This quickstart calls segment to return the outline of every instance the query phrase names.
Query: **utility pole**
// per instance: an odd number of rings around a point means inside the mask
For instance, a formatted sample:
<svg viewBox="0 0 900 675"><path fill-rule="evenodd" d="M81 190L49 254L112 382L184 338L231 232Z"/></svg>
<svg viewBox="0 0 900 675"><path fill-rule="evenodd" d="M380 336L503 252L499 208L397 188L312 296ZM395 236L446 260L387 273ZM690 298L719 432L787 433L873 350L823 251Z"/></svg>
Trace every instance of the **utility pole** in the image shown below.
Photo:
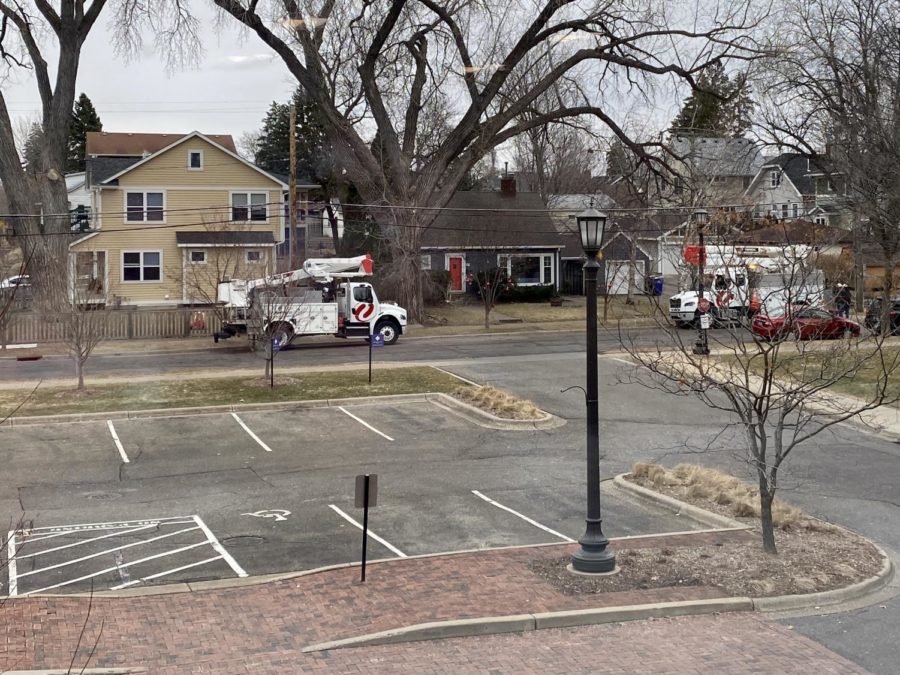
<svg viewBox="0 0 900 675"><path fill-rule="evenodd" d="M296 127L296 106L291 103L289 122L289 150L290 166L289 189L289 221L290 243L290 269L297 269L297 246L296 242L297 234L297 186ZM306 256L304 236L304 261Z"/></svg>

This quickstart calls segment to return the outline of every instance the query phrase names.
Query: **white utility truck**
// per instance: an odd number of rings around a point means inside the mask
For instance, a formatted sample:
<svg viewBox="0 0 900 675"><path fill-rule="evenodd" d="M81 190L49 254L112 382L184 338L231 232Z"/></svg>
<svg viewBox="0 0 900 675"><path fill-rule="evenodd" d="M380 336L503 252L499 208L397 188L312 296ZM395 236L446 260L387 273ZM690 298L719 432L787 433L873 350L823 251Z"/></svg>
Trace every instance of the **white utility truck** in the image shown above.
<svg viewBox="0 0 900 675"><path fill-rule="evenodd" d="M296 336L325 335L346 338L381 334L386 345L394 344L407 326L407 312L394 303L380 301L370 283L353 280L372 275L373 261L369 255L350 258L307 259L300 269L252 280L235 280L218 283L217 298L224 307L223 329L213 336L215 341L246 333L251 340L271 339L276 347L281 348L291 343Z"/></svg>
<svg viewBox="0 0 900 675"><path fill-rule="evenodd" d="M814 268L815 252L810 246L793 245L780 247L772 246L707 246L705 267L708 276L704 284L704 298L708 304L706 311L711 315L714 323L719 325L743 321L764 306L799 303L820 304L824 297L824 276L821 270ZM679 326L694 325L698 315L699 294L695 287L671 296L669 303L670 318Z"/></svg>

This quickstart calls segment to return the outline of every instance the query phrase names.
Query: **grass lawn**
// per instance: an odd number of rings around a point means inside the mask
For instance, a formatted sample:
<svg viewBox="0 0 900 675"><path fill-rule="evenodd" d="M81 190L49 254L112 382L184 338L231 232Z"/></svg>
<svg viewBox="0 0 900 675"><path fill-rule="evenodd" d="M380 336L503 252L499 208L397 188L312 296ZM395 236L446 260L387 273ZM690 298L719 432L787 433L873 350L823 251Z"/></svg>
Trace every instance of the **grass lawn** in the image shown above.
<svg viewBox="0 0 900 675"><path fill-rule="evenodd" d="M791 377L802 378L804 371L816 373L822 372L822 377L827 378L832 377L864 358L864 350L871 349L864 344L859 346L859 351L851 355L844 354L843 358L835 358L835 354L829 349L809 349L797 354L786 345L780 349L775 374L776 378L783 377ZM883 350L883 358L887 366L883 366L881 360L876 357L865 361L853 377L842 377L829 388L835 392L868 400L873 394L878 375L884 372L884 367L893 372L890 378L888 389L889 395L900 396L900 347L886 346ZM763 369L759 358L754 358L751 362L751 366L758 374ZM722 357L723 361L735 361L735 356ZM828 362L822 371L823 362Z"/></svg>
<svg viewBox="0 0 900 675"><path fill-rule="evenodd" d="M106 384L90 386L81 394L70 388L38 388L16 413L16 417L52 414L77 413L251 403L274 402L432 392L449 393L466 385L460 380L429 366L373 370L373 384L367 384L367 370L347 371L313 372L300 375L278 376L276 371L276 389L270 389L267 381L260 377L241 377ZM28 395L28 390L0 390L0 420L10 414Z"/></svg>
<svg viewBox="0 0 900 675"><path fill-rule="evenodd" d="M529 323L555 323L569 321L585 322L585 298L580 296L565 296L562 307L552 307L549 302L523 303L500 303L495 306L491 318L492 326L497 324L495 313L500 314ZM456 298L450 303L428 306L425 310L430 319L426 325L455 326L484 326L484 309L479 300L468 297ZM650 298L646 296L635 296L633 305L625 305L625 296L611 296L607 312L607 322L613 322L624 319L653 317L658 310L657 298ZM602 322L605 299L601 296L598 300L598 316Z"/></svg>

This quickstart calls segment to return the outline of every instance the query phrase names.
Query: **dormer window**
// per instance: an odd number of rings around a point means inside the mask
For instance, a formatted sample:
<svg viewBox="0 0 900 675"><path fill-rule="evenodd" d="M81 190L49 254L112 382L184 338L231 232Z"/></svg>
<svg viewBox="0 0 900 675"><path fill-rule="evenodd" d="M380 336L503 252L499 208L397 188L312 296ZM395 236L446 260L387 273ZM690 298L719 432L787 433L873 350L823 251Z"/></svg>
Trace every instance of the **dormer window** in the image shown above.
<svg viewBox="0 0 900 675"><path fill-rule="evenodd" d="M774 188L780 186L781 182L781 172L778 170L771 170L769 173L770 187Z"/></svg>
<svg viewBox="0 0 900 675"><path fill-rule="evenodd" d="M203 152L200 150L191 150L188 154L188 170L193 171L199 171L203 170Z"/></svg>

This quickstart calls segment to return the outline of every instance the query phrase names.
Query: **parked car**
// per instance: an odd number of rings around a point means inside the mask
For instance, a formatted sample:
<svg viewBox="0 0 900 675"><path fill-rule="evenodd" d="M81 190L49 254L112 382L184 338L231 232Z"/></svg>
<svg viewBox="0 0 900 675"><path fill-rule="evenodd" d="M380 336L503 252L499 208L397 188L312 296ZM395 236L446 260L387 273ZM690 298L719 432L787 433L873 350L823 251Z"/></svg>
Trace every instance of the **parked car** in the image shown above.
<svg viewBox="0 0 900 675"><path fill-rule="evenodd" d="M879 334L883 315L883 299L875 299L868 306L864 322L866 327L874 334ZM889 311L890 327L890 335L900 335L900 296L892 299Z"/></svg>
<svg viewBox="0 0 900 675"><path fill-rule="evenodd" d="M800 340L825 339L854 336L859 337L861 329L859 324L821 308L802 305L796 305L788 307L776 307L756 314L751 324L751 331L765 340L782 339L789 337Z"/></svg>
<svg viewBox="0 0 900 675"><path fill-rule="evenodd" d="M31 285L29 275L18 275L16 276L12 276L0 281L0 288L6 289L20 287L27 287Z"/></svg>

